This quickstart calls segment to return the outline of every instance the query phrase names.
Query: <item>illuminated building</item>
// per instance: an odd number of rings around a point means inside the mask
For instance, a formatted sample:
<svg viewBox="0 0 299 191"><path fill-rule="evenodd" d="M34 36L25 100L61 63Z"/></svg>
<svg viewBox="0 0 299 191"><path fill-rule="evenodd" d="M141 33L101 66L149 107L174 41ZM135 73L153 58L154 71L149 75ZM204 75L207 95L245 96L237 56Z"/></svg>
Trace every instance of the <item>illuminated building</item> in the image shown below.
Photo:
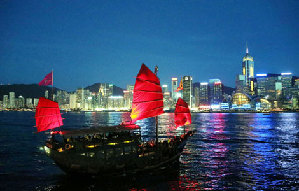
<svg viewBox="0 0 299 191"><path fill-rule="evenodd" d="M76 107L82 109L84 106L85 101L84 94L84 89L82 88L78 89L76 91Z"/></svg>
<svg viewBox="0 0 299 191"><path fill-rule="evenodd" d="M33 105L35 108L38 104L39 100L38 98L34 98L33 101Z"/></svg>
<svg viewBox="0 0 299 191"><path fill-rule="evenodd" d="M3 95L3 108L6 109L9 107L9 102L8 95Z"/></svg>
<svg viewBox="0 0 299 191"><path fill-rule="evenodd" d="M70 94L69 103L69 104L70 109L76 109L77 107L76 98L77 100L77 94Z"/></svg>
<svg viewBox="0 0 299 191"><path fill-rule="evenodd" d="M194 97L193 95L194 100L194 102L193 100L194 106L192 107L198 108L200 104L200 87L196 86L194 88Z"/></svg>
<svg viewBox="0 0 299 191"><path fill-rule="evenodd" d="M15 108L15 92L9 92L9 108Z"/></svg>
<svg viewBox="0 0 299 191"><path fill-rule="evenodd" d="M275 100L280 98L281 96L282 88L281 75L279 74L258 74L256 75L257 85L257 94L262 98L263 98L270 100Z"/></svg>
<svg viewBox="0 0 299 191"><path fill-rule="evenodd" d="M33 98L26 98L26 107L29 108L33 108L32 99Z"/></svg>
<svg viewBox="0 0 299 191"><path fill-rule="evenodd" d="M221 103L223 99L223 95L222 84L220 80L218 79L210 79L209 82L209 98L211 106L213 104L217 104Z"/></svg>
<svg viewBox="0 0 299 191"><path fill-rule="evenodd" d="M163 93L168 92L168 85L162 85L162 91Z"/></svg>
<svg viewBox="0 0 299 191"><path fill-rule="evenodd" d="M177 78L172 78L172 82L171 93L172 97L176 102L177 98L177 92L176 91L178 87L178 82Z"/></svg>
<svg viewBox="0 0 299 191"><path fill-rule="evenodd" d="M108 109L111 110L118 110L122 108L123 108L123 96L112 96L108 97Z"/></svg>
<svg viewBox="0 0 299 191"><path fill-rule="evenodd" d="M291 93L294 82L294 76L293 78L292 73L281 73L282 90L283 96L286 100L288 100L292 97L292 93Z"/></svg>
<svg viewBox="0 0 299 191"><path fill-rule="evenodd" d="M183 79L183 99L187 104L188 102L188 106L191 107L192 101L191 102L192 84L192 77L190 76L184 76Z"/></svg>
<svg viewBox="0 0 299 191"><path fill-rule="evenodd" d="M253 95L254 95L254 62L253 57L249 55L249 51L246 43L246 54L243 58L242 67L242 76L243 74L245 78L244 80L245 86L243 91L248 94Z"/></svg>
<svg viewBox="0 0 299 191"><path fill-rule="evenodd" d="M202 82L204 83L200 83L199 98L200 106L202 106L209 105L209 101L208 90L208 83L206 82Z"/></svg>
<svg viewBox="0 0 299 191"><path fill-rule="evenodd" d="M164 92L163 95L163 100L164 110L169 110L171 105L170 94L170 92Z"/></svg>
<svg viewBox="0 0 299 191"><path fill-rule="evenodd" d="M236 83L235 81L236 85L236 91L239 92L243 92L245 88L245 84L246 86L245 81L245 76L240 74L236 76Z"/></svg>
<svg viewBox="0 0 299 191"><path fill-rule="evenodd" d="M238 93L233 94L232 99L232 109L250 109L251 107L251 100L250 96L244 93L236 92Z"/></svg>
<svg viewBox="0 0 299 191"><path fill-rule="evenodd" d="M16 100L16 108L24 108L25 104L25 100L23 96L22 98L21 94Z"/></svg>
<svg viewBox="0 0 299 191"><path fill-rule="evenodd" d="M48 90L46 90L45 93L45 98L49 99L48 98Z"/></svg>

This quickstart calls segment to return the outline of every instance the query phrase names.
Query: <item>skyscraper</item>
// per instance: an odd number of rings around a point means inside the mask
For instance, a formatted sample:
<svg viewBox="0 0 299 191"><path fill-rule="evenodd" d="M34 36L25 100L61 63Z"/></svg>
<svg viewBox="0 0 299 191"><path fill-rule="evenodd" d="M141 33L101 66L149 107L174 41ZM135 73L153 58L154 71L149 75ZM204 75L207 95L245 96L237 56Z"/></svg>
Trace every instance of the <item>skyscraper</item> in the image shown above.
<svg viewBox="0 0 299 191"><path fill-rule="evenodd" d="M201 83L200 84L199 99L200 99L199 101L201 106L209 105L209 101L208 90L208 84L207 82L203 82Z"/></svg>
<svg viewBox="0 0 299 191"><path fill-rule="evenodd" d="M265 98L269 100L276 100L280 98L282 89L281 75L279 74L257 74L257 85L258 83L257 92L258 96Z"/></svg>
<svg viewBox="0 0 299 191"><path fill-rule="evenodd" d="M15 92L9 92L9 108L15 108Z"/></svg>
<svg viewBox="0 0 299 191"><path fill-rule="evenodd" d="M183 79L183 98L185 102L187 102L189 107L191 107L191 101L192 85L192 77L190 76L184 76Z"/></svg>
<svg viewBox="0 0 299 191"><path fill-rule="evenodd" d="M176 100L177 98L176 94L178 93L176 91L178 86L177 82L177 78L172 78L172 82L171 93L173 99Z"/></svg>
<svg viewBox="0 0 299 191"><path fill-rule="evenodd" d="M223 98L222 84L220 80L218 79L210 79L209 82L209 89L210 93L209 94L210 98L209 101L210 99L210 104L218 104L222 102Z"/></svg>
<svg viewBox="0 0 299 191"><path fill-rule="evenodd" d="M242 67L242 73L246 79L244 80L245 86L243 91L248 94L253 95L254 95L254 64L253 57L249 55L249 51L247 45L246 43L246 54L243 58Z"/></svg>
<svg viewBox="0 0 299 191"><path fill-rule="evenodd" d="M3 95L3 108L6 109L9 107L9 102L8 95Z"/></svg>

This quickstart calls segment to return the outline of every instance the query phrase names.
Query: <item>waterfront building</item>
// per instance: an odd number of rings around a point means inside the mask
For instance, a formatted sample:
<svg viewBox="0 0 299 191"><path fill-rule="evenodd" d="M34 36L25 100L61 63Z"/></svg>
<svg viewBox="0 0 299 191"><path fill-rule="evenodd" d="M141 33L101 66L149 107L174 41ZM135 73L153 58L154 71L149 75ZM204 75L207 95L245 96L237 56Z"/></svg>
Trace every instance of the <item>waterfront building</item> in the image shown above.
<svg viewBox="0 0 299 191"><path fill-rule="evenodd" d="M70 93L69 105L70 109L76 109L77 108L77 104L76 100L77 98L77 94L75 93L71 94Z"/></svg>
<svg viewBox="0 0 299 191"><path fill-rule="evenodd" d="M9 92L9 108L13 109L14 107L15 109L15 92Z"/></svg>
<svg viewBox="0 0 299 191"><path fill-rule="evenodd" d="M33 108L32 99L33 98L26 98L26 107L29 108Z"/></svg>
<svg viewBox="0 0 299 191"><path fill-rule="evenodd" d="M16 108L20 108L18 109L23 108L24 108L25 104L25 100L23 96L22 98L21 94L16 100Z"/></svg>
<svg viewBox="0 0 299 191"><path fill-rule="evenodd" d="M112 96L108 97L108 108L106 109L112 110L116 110L123 109L123 96Z"/></svg>
<svg viewBox="0 0 299 191"><path fill-rule="evenodd" d="M208 91L209 93L208 88L208 84L207 82L203 82L201 83L200 84L199 96L200 108L201 108L205 106L209 105L209 98Z"/></svg>
<svg viewBox="0 0 299 191"><path fill-rule="evenodd" d="M34 98L33 101L33 105L35 108L38 104L39 100L38 98Z"/></svg>
<svg viewBox="0 0 299 191"><path fill-rule="evenodd" d="M254 62L253 57L249 55L249 51L246 43L246 54L243 58L242 65L242 75L244 75L244 80L245 86L243 90L246 93L250 95L254 95Z"/></svg>
<svg viewBox="0 0 299 191"><path fill-rule="evenodd" d="M257 93L259 97L264 98L269 100L273 100L273 101L281 98L282 86L281 75L279 74L272 74L268 73L270 74L258 74L256 75L257 85Z"/></svg>
<svg viewBox="0 0 299 191"><path fill-rule="evenodd" d="M218 79L210 79L209 82L209 101L211 105L214 104L218 104L222 102L223 98L223 89L221 81Z"/></svg>
<svg viewBox="0 0 299 191"><path fill-rule="evenodd" d="M192 93L192 77L190 76L184 76L183 79L183 99L187 104L188 102L188 106L191 107L192 103L191 99Z"/></svg>
<svg viewBox="0 0 299 191"><path fill-rule="evenodd" d="M84 89L82 88L80 88L76 90L76 102L77 108L83 109L85 102L84 93Z"/></svg>
<svg viewBox="0 0 299 191"><path fill-rule="evenodd" d="M171 106L171 99L170 92L164 92L163 95L163 109L165 110L169 110Z"/></svg>
<svg viewBox="0 0 299 191"><path fill-rule="evenodd" d="M9 100L8 95L3 95L3 109L7 109L9 106Z"/></svg>
<svg viewBox="0 0 299 191"><path fill-rule="evenodd" d="M234 94L233 93L232 100L232 105L231 109L238 110L246 110L251 109L251 97L247 94L239 92L238 92Z"/></svg>
<svg viewBox="0 0 299 191"><path fill-rule="evenodd" d="M293 78L292 73L281 73L282 90L283 98L287 100L291 99L292 95L291 90L293 86L294 82L294 76Z"/></svg>
<svg viewBox="0 0 299 191"><path fill-rule="evenodd" d="M178 82L177 78L172 78L172 84L171 91L171 95L174 101L176 102L177 98L177 92L176 91L178 87Z"/></svg>
<svg viewBox="0 0 299 191"><path fill-rule="evenodd" d="M162 85L162 91L163 93L168 92L168 85L164 85L166 84Z"/></svg>
<svg viewBox="0 0 299 191"><path fill-rule="evenodd" d="M245 79L245 75L239 74L236 76L236 82L235 80L236 86L236 91L238 92L242 92L244 91L246 86Z"/></svg>
<svg viewBox="0 0 299 191"><path fill-rule="evenodd" d="M200 87L199 86L195 86L194 89L194 93L193 97L194 99L193 103L194 103L193 107L196 108L198 108L200 104Z"/></svg>
<svg viewBox="0 0 299 191"><path fill-rule="evenodd" d="M48 100L49 94L48 90L47 89L45 92L45 98L47 98Z"/></svg>

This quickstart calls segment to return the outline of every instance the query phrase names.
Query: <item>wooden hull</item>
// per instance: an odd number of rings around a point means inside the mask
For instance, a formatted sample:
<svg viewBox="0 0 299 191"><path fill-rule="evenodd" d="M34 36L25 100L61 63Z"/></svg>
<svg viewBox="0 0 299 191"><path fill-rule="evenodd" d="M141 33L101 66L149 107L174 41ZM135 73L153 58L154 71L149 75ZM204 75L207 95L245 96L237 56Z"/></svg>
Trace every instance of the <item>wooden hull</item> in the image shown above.
<svg viewBox="0 0 299 191"><path fill-rule="evenodd" d="M69 174L75 174L79 175L82 174L94 176L99 176L113 174L127 174L153 170L156 169L163 168L179 161L180 154L182 151L185 144L186 140L185 140L175 147L176 148L166 149L163 145L156 147L150 148L147 152L143 152L133 149L129 152L122 152L120 153L116 150L121 150L121 146L117 147L101 147L90 149L81 149L79 150L71 149L60 152L55 149L47 148L48 150L47 155L54 160L57 165L64 171ZM129 146L133 148L138 146L133 144Z"/></svg>

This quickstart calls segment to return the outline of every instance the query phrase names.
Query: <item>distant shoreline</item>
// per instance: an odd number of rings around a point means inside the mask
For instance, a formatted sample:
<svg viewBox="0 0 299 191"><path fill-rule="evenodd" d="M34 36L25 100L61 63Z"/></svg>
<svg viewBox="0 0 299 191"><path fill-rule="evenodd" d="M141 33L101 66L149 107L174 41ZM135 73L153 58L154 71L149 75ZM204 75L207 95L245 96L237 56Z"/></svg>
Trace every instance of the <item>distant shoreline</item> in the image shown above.
<svg viewBox="0 0 299 191"><path fill-rule="evenodd" d="M290 110L288 111L268 111L264 112L254 111L206 111L208 112L199 111L193 112L195 111L191 111L191 113L261 113L265 114L278 113L295 113L299 112L299 111ZM111 110L103 111L71 111L61 110L61 112L66 113L71 112L69 113L93 112L100 113L117 112L131 112L129 111L115 111ZM35 110L0 110L0 112L35 112ZM166 111L163 113L174 113L174 111Z"/></svg>

